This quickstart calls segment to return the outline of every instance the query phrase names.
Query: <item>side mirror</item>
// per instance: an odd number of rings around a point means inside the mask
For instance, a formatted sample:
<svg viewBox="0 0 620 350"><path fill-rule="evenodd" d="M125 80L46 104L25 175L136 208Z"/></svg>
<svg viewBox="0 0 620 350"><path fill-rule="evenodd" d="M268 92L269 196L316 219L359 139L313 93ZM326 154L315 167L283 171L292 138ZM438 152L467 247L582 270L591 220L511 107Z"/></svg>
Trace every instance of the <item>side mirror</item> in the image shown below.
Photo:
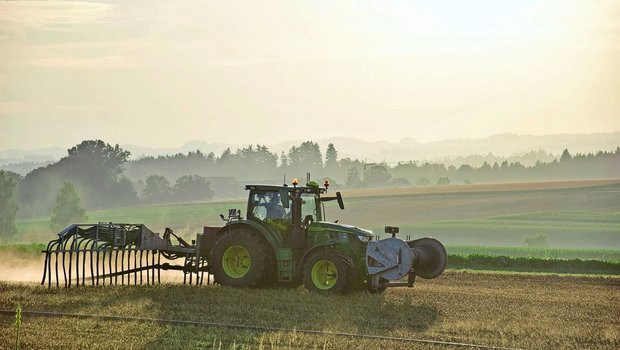
<svg viewBox="0 0 620 350"><path fill-rule="evenodd" d="M341 210L345 209L342 196L340 192L336 192L337 201L339 206Z"/></svg>
<svg viewBox="0 0 620 350"><path fill-rule="evenodd" d="M342 196L340 192L336 192L336 196L334 197L321 197L320 200L322 202L337 200L340 209L344 209L344 205Z"/></svg>
<svg viewBox="0 0 620 350"><path fill-rule="evenodd" d="M290 206L290 202L288 192L288 191L283 189L279 191L279 192L281 203L284 208L289 208Z"/></svg>

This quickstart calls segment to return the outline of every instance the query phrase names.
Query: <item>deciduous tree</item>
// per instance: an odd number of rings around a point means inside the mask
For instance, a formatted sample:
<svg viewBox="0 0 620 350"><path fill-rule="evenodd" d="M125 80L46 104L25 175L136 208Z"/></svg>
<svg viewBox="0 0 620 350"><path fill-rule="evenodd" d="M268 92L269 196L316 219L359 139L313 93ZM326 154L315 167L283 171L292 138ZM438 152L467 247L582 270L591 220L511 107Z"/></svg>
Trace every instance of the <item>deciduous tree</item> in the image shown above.
<svg viewBox="0 0 620 350"><path fill-rule="evenodd" d="M87 218L85 211L81 206L79 196L71 182L64 182L62 187L59 192L56 199L56 204L53 210L53 214L51 218L50 227L53 231L58 231L69 225L71 223L77 223L84 222Z"/></svg>
<svg viewBox="0 0 620 350"><path fill-rule="evenodd" d="M347 171L346 186L350 188L358 188L363 186L362 180L361 180L359 171L356 167L352 167L354 168L351 168Z"/></svg>
<svg viewBox="0 0 620 350"><path fill-rule="evenodd" d="M290 166L300 168L305 168L309 170L317 169L318 168L322 168L323 165L321 152L317 143L311 141L307 141L298 146L293 146L289 151L288 157Z"/></svg>
<svg viewBox="0 0 620 350"><path fill-rule="evenodd" d="M448 177L439 177L437 180L436 184L442 186L449 185L451 181L450 180Z"/></svg>
<svg viewBox="0 0 620 350"><path fill-rule="evenodd" d="M364 176L364 184L368 187L380 187L385 186L392 177L388 171L385 165L380 165L374 164L376 165L371 165L365 169Z"/></svg>
<svg viewBox="0 0 620 350"><path fill-rule="evenodd" d="M163 202L172 200L172 194L173 190L169 182L165 177L158 175L151 175L146 178L143 194L144 201L155 203L153 202Z"/></svg>
<svg viewBox="0 0 620 350"><path fill-rule="evenodd" d="M206 200L210 200L214 194L209 183L206 178L198 175L186 175L177 179L174 189L174 195L177 200L183 201Z"/></svg>
<svg viewBox="0 0 620 350"><path fill-rule="evenodd" d="M17 232L15 225L15 219L18 208L13 198L14 191L16 184L14 180L4 171L0 171L0 238L8 238L16 234Z"/></svg>

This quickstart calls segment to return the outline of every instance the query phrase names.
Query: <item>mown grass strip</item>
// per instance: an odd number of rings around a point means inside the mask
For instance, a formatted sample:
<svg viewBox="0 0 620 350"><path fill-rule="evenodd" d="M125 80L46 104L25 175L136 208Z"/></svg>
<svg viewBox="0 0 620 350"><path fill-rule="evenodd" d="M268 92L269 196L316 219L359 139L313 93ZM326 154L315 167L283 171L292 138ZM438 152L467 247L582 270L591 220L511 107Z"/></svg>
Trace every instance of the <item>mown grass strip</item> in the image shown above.
<svg viewBox="0 0 620 350"><path fill-rule="evenodd" d="M561 248L539 247L516 247L494 246L472 245L447 245L446 248L449 254L464 256L475 254L494 256L529 257L563 259L573 259L590 260L611 261L620 262L620 250L602 249L583 249Z"/></svg>
<svg viewBox="0 0 620 350"><path fill-rule="evenodd" d="M5 251L19 252L28 253L35 253L39 254L42 251L46 249L46 244L40 243L27 243L29 244L21 243L10 243L8 244L0 244L0 252Z"/></svg>
<svg viewBox="0 0 620 350"><path fill-rule="evenodd" d="M524 257L494 256L478 254L472 254L467 256L450 254L448 257L448 268L455 269L489 270L502 271L529 272L542 272L576 274L595 274L620 275L620 262L592 260L572 259L551 259Z"/></svg>

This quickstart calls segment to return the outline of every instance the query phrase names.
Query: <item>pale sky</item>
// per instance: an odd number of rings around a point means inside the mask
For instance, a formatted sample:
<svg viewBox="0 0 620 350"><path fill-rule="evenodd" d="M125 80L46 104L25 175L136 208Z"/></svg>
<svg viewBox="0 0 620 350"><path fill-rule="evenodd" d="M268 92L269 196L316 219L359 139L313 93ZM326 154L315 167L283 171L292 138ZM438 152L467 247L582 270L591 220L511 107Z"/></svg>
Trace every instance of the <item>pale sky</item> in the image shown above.
<svg viewBox="0 0 620 350"><path fill-rule="evenodd" d="M110 143L133 144L150 147L174 147L190 140L244 144L344 136L370 140L398 140L409 136L423 142L452 138L480 138L499 133L541 134L608 132L620 130L620 0L418 1L184 1L0 1L0 149L59 146L68 147L85 139L100 138Z"/></svg>

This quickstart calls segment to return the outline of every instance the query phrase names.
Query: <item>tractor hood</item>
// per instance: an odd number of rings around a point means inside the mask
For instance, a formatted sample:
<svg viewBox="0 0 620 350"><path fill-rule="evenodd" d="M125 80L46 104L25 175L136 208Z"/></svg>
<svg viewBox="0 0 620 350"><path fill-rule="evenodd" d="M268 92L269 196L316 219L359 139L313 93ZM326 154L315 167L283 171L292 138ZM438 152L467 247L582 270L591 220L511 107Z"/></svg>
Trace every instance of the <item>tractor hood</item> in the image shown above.
<svg viewBox="0 0 620 350"><path fill-rule="evenodd" d="M319 222L314 222L310 225L309 230L317 232L318 231L333 231L347 233L365 237L373 237L375 236L373 232L369 230L364 229L349 225L336 223L326 222L321 221Z"/></svg>

